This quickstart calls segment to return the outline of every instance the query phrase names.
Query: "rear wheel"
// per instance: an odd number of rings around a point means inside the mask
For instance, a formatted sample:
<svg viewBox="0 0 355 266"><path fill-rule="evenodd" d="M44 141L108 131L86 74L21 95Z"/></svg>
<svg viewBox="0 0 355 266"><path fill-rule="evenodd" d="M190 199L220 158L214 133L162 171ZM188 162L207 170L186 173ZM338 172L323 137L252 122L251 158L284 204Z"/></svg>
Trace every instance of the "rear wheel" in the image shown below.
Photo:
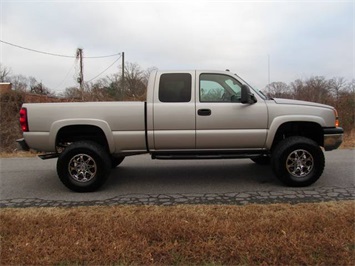
<svg viewBox="0 0 355 266"><path fill-rule="evenodd" d="M280 142L275 148L272 157L272 165L275 175L284 183L290 186L301 187L310 185L317 181L322 174L324 169L325 161L323 152L317 143L310 139L303 137L290 137Z"/></svg>
<svg viewBox="0 0 355 266"><path fill-rule="evenodd" d="M77 192L91 192L96 190L104 184L108 177L110 172L111 164L110 156L102 146L92 141L78 141L67 147L60 155L57 162L57 172L60 179L65 186L70 189Z"/></svg>

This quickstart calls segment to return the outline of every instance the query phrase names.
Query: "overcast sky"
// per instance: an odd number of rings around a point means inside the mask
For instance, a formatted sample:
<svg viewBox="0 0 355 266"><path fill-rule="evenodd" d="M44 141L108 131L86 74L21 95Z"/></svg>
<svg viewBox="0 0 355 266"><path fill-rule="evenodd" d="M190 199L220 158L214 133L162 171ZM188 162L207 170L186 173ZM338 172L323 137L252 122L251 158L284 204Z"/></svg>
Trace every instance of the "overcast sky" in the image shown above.
<svg viewBox="0 0 355 266"><path fill-rule="evenodd" d="M79 47L84 49L84 56L97 56L108 55L125 52L125 61L139 63L144 69L154 66L160 69L210 69L223 70L228 69L240 75L262 90L268 83L270 69L270 82L281 81L288 83L299 78L308 78L312 76L345 77L348 81L354 78L355 5L354 1L225 1L104 1L32 1L0 0L1 22L0 39L24 47L50 53L75 56L75 51ZM74 58L58 57L36 53L0 43L0 59L2 65L12 69L12 74L20 74L34 77L52 90L59 92L70 86L76 86L74 75L78 68ZM84 59L84 80L89 80L96 76L114 62L119 56L100 59ZM121 59L99 78L119 71ZM270 57L270 68L268 63Z"/></svg>

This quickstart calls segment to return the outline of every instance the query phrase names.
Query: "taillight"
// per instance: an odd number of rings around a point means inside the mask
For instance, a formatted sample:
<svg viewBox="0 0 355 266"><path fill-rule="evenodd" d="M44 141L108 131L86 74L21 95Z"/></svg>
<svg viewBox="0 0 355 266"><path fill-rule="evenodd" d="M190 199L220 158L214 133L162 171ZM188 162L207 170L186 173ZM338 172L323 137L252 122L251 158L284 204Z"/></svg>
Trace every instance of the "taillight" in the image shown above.
<svg viewBox="0 0 355 266"><path fill-rule="evenodd" d="M21 128L23 132L28 132L29 130L27 116L27 109L25 108L21 108L20 113L20 122Z"/></svg>

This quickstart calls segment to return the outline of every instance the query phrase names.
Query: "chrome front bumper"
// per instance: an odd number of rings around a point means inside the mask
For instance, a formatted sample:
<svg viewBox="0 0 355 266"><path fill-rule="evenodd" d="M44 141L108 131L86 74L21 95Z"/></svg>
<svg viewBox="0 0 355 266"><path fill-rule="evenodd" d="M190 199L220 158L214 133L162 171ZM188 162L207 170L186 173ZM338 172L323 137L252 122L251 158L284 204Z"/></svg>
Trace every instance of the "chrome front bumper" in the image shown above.
<svg viewBox="0 0 355 266"><path fill-rule="evenodd" d="M342 128L338 127L339 128L325 128L324 131L324 147L325 151L330 151L338 148L341 144L343 140L343 132L344 132Z"/></svg>

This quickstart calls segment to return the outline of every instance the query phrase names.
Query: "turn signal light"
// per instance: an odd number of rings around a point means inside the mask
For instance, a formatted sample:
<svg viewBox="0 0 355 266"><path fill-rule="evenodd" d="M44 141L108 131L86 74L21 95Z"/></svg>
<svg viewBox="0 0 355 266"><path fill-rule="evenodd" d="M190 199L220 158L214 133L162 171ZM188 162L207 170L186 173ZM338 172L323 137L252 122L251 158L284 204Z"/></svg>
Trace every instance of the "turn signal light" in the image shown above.
<svg viewBox="0 0 355 266"><path fill-rule="evenodd" d="M29 130L27 116L27 109L25 108L21 108L20 113L20 125L23 132L28 132Z"/></svg>
<svg viewBox="0 0 355 266"><path fill-rule="evenodd" d="M336 109L334 109L335 119L335 127L339 127L340 123L339 125L339 120L338 113Z"/></svg>

